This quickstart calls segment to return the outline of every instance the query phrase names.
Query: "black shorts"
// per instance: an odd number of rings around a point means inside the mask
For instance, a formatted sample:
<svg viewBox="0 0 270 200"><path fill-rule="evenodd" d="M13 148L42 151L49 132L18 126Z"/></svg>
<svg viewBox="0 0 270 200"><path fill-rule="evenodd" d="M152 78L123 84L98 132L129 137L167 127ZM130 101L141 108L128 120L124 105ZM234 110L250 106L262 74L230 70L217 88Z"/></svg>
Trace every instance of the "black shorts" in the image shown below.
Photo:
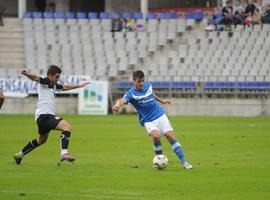
<svg viewBox="0 0 270 200"><path fill-rule="evenodd" d="M41 114L37 119L38 130L39 134L43 135L48 133L52 130L56 128L56 127L62 119L63 118L60 118L54 115L48 114Z"/></svg>

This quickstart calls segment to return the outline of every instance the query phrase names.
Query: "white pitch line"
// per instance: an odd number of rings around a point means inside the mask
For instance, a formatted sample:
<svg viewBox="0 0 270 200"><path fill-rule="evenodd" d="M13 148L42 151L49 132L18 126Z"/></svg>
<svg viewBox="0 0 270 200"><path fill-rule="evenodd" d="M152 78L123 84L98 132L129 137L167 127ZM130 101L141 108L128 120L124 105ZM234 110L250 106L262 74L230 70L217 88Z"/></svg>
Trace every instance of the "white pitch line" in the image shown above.
<svg viewBox="0 0 270 200"><path fill-rule="evenodd" d="M102 199L122 199L126 200L131 199L137 199L135 200L141 199L139 194L132 193L128 194L127 192L122 193L115 193L117 192L105 194L102 192L103 194L98 195L100 194L80 193L76 193L64 192L66 193L53 192L43 191L45 192L33 191L22 191L4 190L0 190L0 193L10 193L19 195L21 194L25 194L25 196L33 194L41 195L43 194L51 196L65 196L84 197L90 197ZM94 193L98 193L99 192L93 191Z"/></svg>

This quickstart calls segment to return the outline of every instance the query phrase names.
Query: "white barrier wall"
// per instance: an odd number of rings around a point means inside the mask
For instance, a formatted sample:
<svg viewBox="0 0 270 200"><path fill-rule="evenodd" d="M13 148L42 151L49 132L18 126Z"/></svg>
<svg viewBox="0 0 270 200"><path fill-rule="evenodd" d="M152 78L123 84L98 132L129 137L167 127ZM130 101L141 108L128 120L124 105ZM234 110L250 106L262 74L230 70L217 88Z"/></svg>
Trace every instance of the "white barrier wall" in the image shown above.
<svg viewBox="0 0 270 200"><path fill-rule="evenodd" d="M172 105L166 106L167 113L170 115L197 116L246 116L244 117L253 116L270 116L270 99L260 100L262 99L172 99L173 102ZM30 113L34 114L36 107L37 97L15 98L10 97L6 99L2 108L0 111L0 114L6 113L15 114L23 114ZM56 97L56 109L58 114L78 114L78 107L77 109L78 102L78 98L73 96L74 97ZM128 106L126 111L132 111Z"/></svg>

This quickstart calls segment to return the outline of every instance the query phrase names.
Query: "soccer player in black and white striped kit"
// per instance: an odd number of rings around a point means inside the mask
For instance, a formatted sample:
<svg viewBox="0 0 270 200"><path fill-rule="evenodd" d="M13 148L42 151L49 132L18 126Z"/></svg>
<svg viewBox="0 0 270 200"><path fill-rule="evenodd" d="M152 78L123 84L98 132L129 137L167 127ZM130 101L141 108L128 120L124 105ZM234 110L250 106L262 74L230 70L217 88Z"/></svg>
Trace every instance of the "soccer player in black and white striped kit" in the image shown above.
<svg viewBox="0 0 270 200"><path fill-rule="evenodd" d="M65 91L74 89L81 88L90 83L88 82L76 85L61 85L57 83L59 80L62 70L57 66L51 65L47 72L47 77L42 77L37 75L31 74L26 70L22 70L21 74L25 75L27 77L31 80L39 82L38 93L38 99L37 108L35 114L35 118L38 128L38 137L34 139L24 146L19 153L14 154L15 163L20 164L24 156L39 146L45 143L51 130L57 130L62 131L60 138L61 147L61 151L60 160L62 161L66 160L72 162L76 159L68 153L68 148L71 132L71 127L69 123L61 118L55 115L55 91L59 90Z"/></svg>

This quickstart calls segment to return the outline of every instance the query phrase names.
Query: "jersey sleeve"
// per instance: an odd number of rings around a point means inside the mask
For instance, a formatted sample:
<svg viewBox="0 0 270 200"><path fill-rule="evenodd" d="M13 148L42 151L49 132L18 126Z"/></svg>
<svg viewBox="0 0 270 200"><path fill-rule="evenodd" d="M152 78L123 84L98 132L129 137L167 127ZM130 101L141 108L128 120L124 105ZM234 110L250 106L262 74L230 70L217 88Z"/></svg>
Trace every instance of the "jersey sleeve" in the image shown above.
<svg viewBox="0 0 270 200"><path fill-rule="evenodd" d="M56 84L56 89L59 90L63 90L63 85L59 84Z"/></svg>
<svg viewBox="0 0 270 200"><path fill-rule="evenodd" d="M50 85L50 80L46 77L39 77L40 81L39 80L40 84L46 85Z"/></svg>
<svg viewBox="0 0 270 200"><path fill-rule="evenodd" d="M130 101L132 97L130 91L128 91L124 94L123 98L128 102L130 102Z"/></svg>

